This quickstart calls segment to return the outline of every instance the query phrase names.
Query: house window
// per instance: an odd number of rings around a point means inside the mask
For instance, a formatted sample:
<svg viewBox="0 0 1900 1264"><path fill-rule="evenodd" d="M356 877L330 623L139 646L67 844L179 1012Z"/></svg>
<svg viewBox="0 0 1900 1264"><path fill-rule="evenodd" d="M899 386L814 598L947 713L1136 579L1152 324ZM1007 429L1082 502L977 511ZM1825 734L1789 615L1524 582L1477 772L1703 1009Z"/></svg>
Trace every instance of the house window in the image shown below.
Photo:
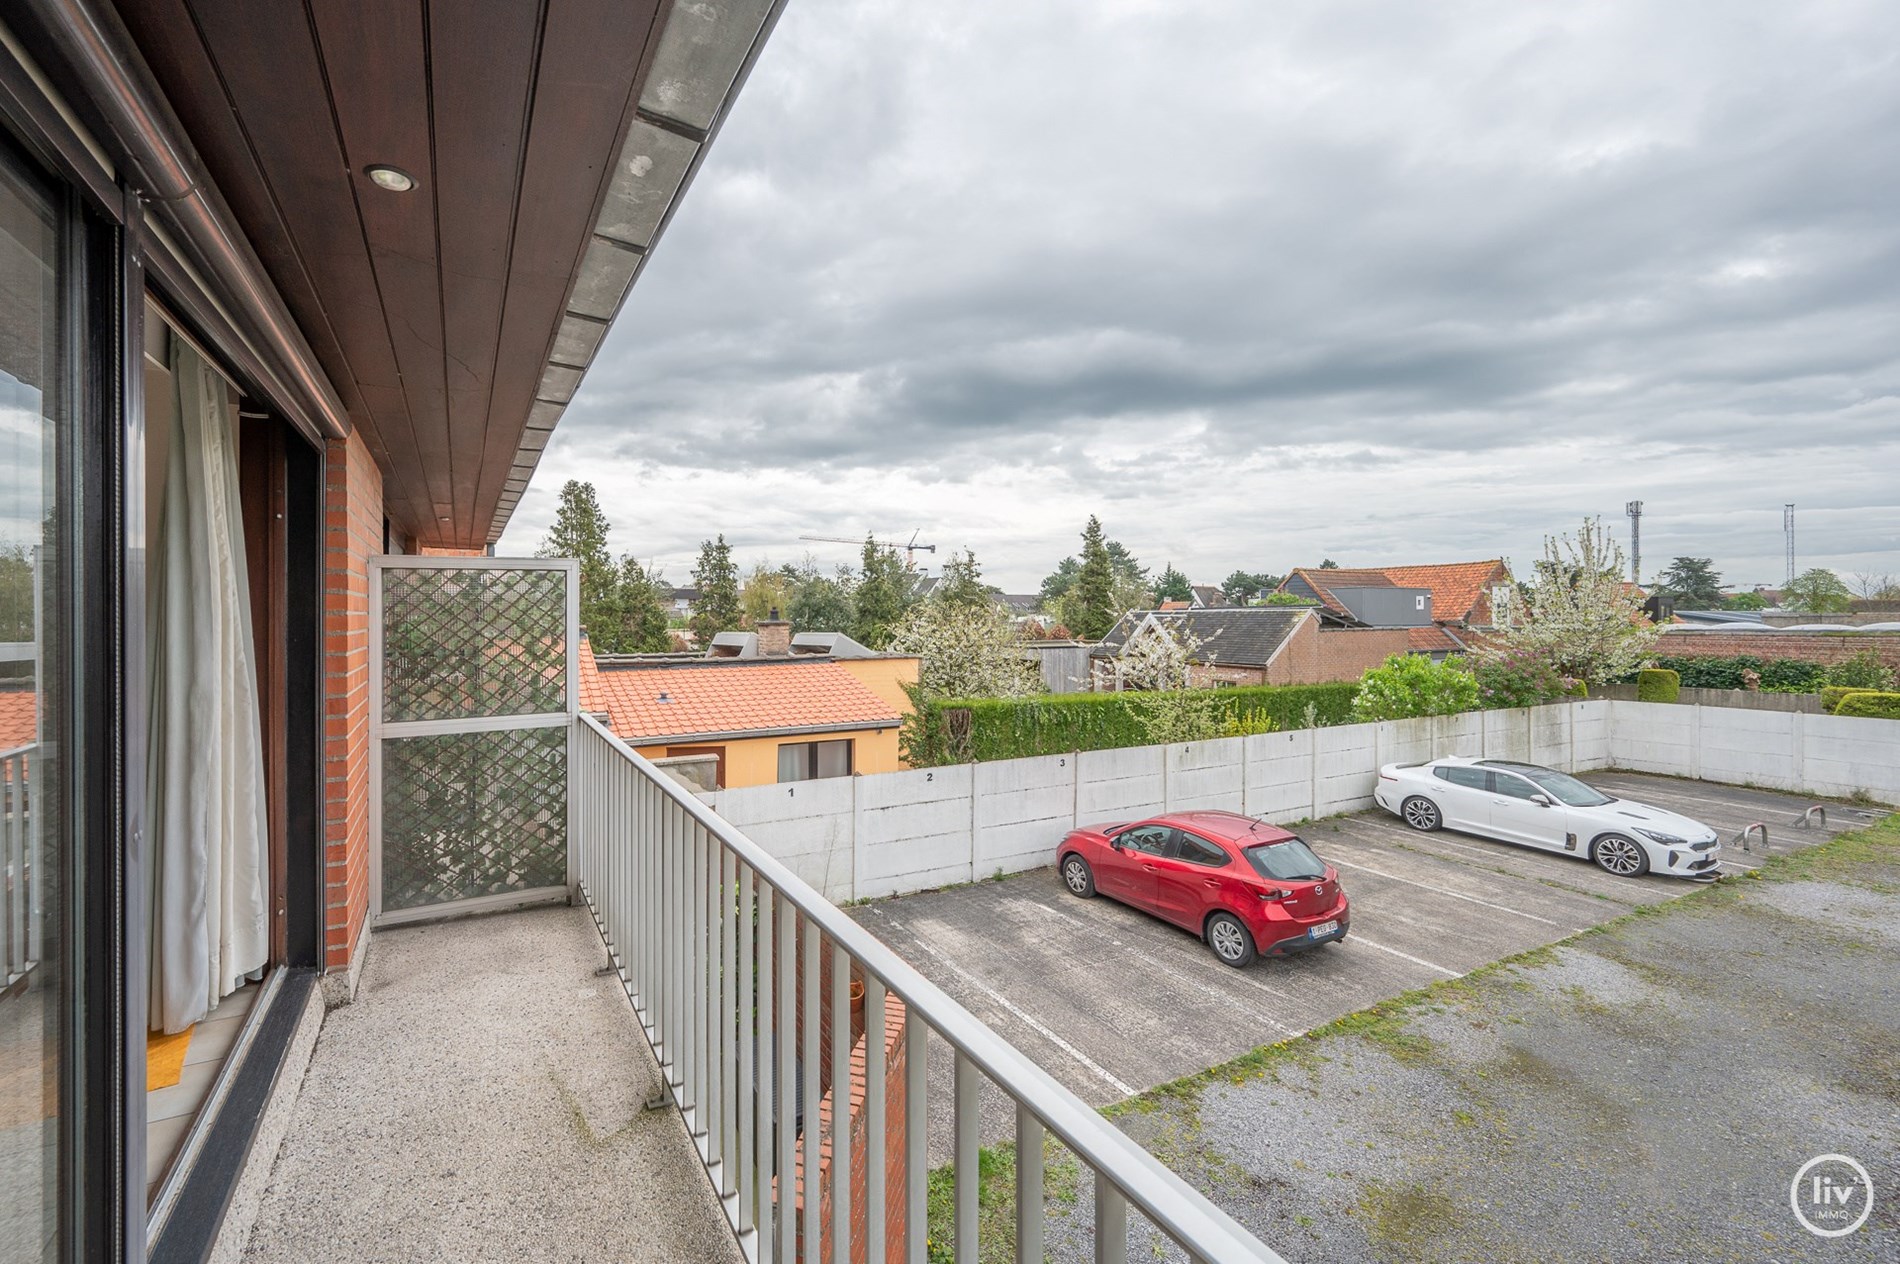
<svg viewBox="0 0 1900 1264"><path fill-rule="evenodd" d="M778 747L778 782L783 783L852 775L853 766L853 739L784 743Z"/></svg>

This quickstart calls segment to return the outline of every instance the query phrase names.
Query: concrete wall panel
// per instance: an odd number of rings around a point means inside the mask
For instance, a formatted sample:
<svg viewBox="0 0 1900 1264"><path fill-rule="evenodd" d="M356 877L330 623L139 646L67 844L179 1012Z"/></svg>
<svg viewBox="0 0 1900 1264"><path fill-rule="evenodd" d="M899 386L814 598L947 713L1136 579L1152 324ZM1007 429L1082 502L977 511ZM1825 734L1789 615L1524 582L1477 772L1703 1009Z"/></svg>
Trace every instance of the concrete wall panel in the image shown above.
<svg viewBox="0 0 1900 1264"><path fill-rule="evenodd" d="M973 764L859 777L855 842L855 897L866 898L973 880Z"/></svg>
<svg viewBox="0 0 1900 1264"><path fill-rule="evenodd" d="M979 877L1001 871L1010 873L1053 863L1056 844L1075 824L1077 758L1067 755L974 764L975 824L973 871Z"/></svg>
<svg viewBox="0 0 1900 1264"><path fill-rule="evenodd" d="M1237 737L1204 742L1166 746L1167 768L1167 801L1169 810L1215 809L1237 812L1243 811L1244 739Z"/></svg>
<svg viewBox="0 0 1900 1264"><path fill-rule="evenodd" d="M1243 739L1245 765L1244 780L1247 813L1274 822L1297 820L1313 816L1313 755L1317 730L1296 730L1290 732L1255 735Z"/></svg>
<svg viewBox="0 0 1900 1264"><path fill-rule="evenodd" d="M855 778L836 778L787 785L768 785L721 791L709 798L711 808L834 902L853 898L852 854Z"/></svg>
<svg viewBox="0 0 1900 1264"><path fill-rule="evenodd" d="M1315 730L1315 792L1312 815L1318 817L1371 806L1379 759L1376 754L1377 724L1361 724Z"/></svg>
<svg viewBox="0 0 1900 1264"><path fill-rule="evenodd" d="M1165 747L1151 746L1102 751L1084 751L1077 756L1079 774L1076 813L1079 824L1091 824L1128 820L1164 811Z"/></svg>

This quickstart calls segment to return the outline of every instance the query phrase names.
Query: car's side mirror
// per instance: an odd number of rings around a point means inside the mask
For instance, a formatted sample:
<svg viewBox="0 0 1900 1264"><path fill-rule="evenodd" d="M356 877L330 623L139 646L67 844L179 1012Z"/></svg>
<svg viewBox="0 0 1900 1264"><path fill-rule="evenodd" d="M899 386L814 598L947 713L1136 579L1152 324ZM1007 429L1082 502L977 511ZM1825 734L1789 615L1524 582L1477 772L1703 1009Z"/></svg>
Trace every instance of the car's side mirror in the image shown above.
<svg viewBox="0 0 1900 1264"><path fill-rule="evenodd" d="M1542 807L1549 807L1553 806L1553 802L1551 798L1544 794L1539 793L1532 795L1530 801Z"/></svg>

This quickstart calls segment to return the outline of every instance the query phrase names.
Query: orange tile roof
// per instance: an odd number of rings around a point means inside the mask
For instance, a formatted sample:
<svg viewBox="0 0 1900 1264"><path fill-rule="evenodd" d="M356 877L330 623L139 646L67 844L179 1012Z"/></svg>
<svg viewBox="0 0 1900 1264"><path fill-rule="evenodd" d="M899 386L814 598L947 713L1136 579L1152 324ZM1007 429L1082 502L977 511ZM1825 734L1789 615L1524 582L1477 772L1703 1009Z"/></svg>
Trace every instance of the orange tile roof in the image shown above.
<svg viewBox="0 0 1900 1264"><path fill-rule="evenodd" d="M1498 575L1504 565L1501 558L1473 562L1433 565L1382 567L1396 586L1427 588L1431 590L1434 619L1440 621L1471 619L1475 622L1489 622L1487 600L1485 619L1474 618L1475 609L1481 598L1488 598L1488 585L1504 580Z"/></svg>
<svg viewBox="0 0 1900 1264"><path fill-rule="evenodd" d="M1296 568L1292 571L1318 593L1325 606L1339 614L1350 613L1330 592L1331 587L1384 587L1423 588L1431 591L1433 616L1436 622L1470 621L1476 623L1490 623L1489 584L1502 581L1503 562L1500 558L1473 562L1372 568Z"/></svg>
<svg viewBox="0 0 1900 1264"><path fill-rule="evenodd" d="M598 667L588 647L581 650L581 704L584 710L609 714L609 725L617 735L630 742L750 732L893 727L902 720L898 712L843 667L831 661L738 661L704 666Z"/></svg>
<svg viewBox="0 0 1900 1264"><path fill-rule="evenodd" d="M1161 602L1158 608L1163 611L1185 610L1191 608L1191 602L1175 600Z"/></svg>
<svg viewBox="0 0 1900 1264"><path fill-rule="evenodd" d="M1444 653L1456 653L1465 648L1441 626L1434 625L1407 628L1408 647L1415 652Z"/></svg>
<svg viewBox="0 0 1900 1264"><path fill-rule="evenodd" d="M0 691L0 751L11 750L37 741L37 692L32 690Z"/></svg>

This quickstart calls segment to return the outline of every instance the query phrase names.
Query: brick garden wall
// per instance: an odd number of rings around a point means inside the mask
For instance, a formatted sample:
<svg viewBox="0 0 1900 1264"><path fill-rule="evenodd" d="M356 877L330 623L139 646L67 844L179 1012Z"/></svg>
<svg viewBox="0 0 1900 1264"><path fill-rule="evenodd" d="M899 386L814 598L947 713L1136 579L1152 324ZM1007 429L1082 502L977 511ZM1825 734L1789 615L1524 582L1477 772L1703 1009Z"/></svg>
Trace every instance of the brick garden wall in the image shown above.
<svg viewBox="0 0 1900 1264"><path fill-rule="evenodd" d="M326 444L323 576L324 809L325 905L324 960L326 971L346 969L367 917L369 898L369 671L368 559L382 552L383 506L381 473L358 434Z"/></svg>
<svg viewBox="0 0 1900 1264"><path fill-rule="evenodd" d="M906 1007L898 997L886 994L883 1061L885 1065L885 1259L902 1261L906 1256L907 1193L905 1159L907 1070ZM864 1264L867 1259L868 1120L865 1113L867 1047L865 1037L860 1033L852 1050L849 1116L851 1132L850 1220L851 1264ZM821 1129L819 1216L822 1260L831 1260L832 1209L831 1188L833 1092L827 1090L819 1105L817 1124ZM804 1207L803 1143L801 1139L796 1167L801 1221ZM802 1264L803 1235L801 1222L799 1257Z"/></svg>
<svg viewBox="0 0 1900 1264"><path fill-rule="evenodd" d="M1889 668L1900 669L1900 633L1844 632L1840 633L1734 632L1666 629L1653 648L1658 656L1708 657L1756 656L1765 660L1786 658L1833 664L1870 650Z"/></svg>

